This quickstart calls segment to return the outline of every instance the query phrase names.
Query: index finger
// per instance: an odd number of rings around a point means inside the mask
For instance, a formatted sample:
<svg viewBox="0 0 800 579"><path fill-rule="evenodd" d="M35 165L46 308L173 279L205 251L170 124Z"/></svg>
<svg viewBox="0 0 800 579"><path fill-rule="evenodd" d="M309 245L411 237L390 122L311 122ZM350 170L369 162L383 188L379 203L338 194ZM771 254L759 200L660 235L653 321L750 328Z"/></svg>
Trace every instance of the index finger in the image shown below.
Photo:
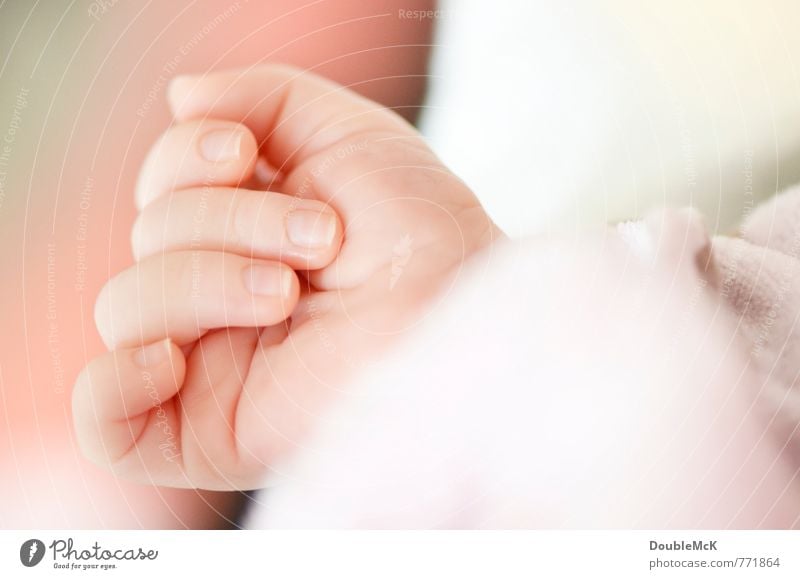
<svg viewBox="0 0 800 579"><path fill-rule="evenodd" d="M255 134L268 161L274 166L285 172L289 172L304 160L340 141L361 132L383 131L416 137L416 131L402 118L378 104L360 96L342 86L307 71L283 65L261 65L247 69L212 73L206 75L175 77L169 88L169 102L175 118L180 121L210 117L243 123Z"/></svg>

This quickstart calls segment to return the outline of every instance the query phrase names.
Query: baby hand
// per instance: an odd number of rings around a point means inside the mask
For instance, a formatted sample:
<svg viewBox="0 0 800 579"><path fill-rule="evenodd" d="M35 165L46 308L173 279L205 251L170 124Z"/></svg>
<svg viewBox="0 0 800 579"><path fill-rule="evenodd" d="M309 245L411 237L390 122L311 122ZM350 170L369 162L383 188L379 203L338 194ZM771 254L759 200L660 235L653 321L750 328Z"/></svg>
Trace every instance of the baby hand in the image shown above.
<svg viewBox="0 0 800 579"><path fill-rule="evenodd" d="M377 362L380 352L429 313L466 258L501 235L468 188L437 159L417 132L395 114L317 76L282 66L263 66L250 70L176 79L169 92L175 123L151 152L142 171L136 199L141 211L132 238L138 263L108 282L96 304L97 327L111 352L91 362L76 381L73 403L78 439L87 455L122 476L154 484L215 489L247 489L261 486L264 474L277 458L299 446L331 397L348 395L344 389L361 367ZM258 155L277 170L270 192L237 188L253 181Z"/></svg>

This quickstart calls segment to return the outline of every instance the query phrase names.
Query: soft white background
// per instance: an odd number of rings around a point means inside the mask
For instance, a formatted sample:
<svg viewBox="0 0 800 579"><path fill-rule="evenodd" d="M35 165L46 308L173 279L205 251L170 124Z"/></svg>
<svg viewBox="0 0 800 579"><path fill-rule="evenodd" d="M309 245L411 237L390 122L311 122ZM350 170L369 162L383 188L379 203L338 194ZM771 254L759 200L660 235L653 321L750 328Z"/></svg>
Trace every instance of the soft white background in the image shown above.
<svg viewBox="0 0 800 579"><path fill-rule="evenodd" d="M568 2L443 0L437 41L428 106L423 122L424 130L443 157L477 192L500 226L516 235L631 218L656 205L695 205L707 216L711 230L727 231L738 223L749 205L800 179L800 79L798 74L800 5L796 0L756 1L703 0L699 1L575 0ZM745 173L753 166L752 185Z"/></svg>

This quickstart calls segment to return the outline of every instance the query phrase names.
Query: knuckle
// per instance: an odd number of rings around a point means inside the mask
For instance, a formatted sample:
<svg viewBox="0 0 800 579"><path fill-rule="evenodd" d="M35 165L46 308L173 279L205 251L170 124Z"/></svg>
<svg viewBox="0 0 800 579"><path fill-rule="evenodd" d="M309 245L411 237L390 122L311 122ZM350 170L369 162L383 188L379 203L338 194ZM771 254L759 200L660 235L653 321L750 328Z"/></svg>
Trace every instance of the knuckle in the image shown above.
<svg viewBox="0 0 800 579"><path fill-rule="evenodd" d="M184 304L194 303L201 296L203 289L204 272L208 267L206 252L194 249L169 253L163 256L164 263L163 270L169 272L164 284L170 286L168 293L176 301L172 302L179 308Z"/></svg>

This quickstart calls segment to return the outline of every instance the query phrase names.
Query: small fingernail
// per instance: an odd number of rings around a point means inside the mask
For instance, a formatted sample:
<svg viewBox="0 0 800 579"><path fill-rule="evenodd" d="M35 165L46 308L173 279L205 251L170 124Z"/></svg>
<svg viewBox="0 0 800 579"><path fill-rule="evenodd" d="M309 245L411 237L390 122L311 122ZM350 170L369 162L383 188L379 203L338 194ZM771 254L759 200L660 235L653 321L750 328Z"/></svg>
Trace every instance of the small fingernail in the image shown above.
<svg viewBox="0 0 800 579"><path fill-rule="evenodd" d="M254 265L244 270L244 283L246 288L254 295L278 297L286 297L291 293L292 279L292 275L291 270L277 266L267 265Z"/></svg>
<svg viewBox="0 0 800 579"><path fill-rule="evenodd" d="M290 242L297 246L311 249L329 247L332 243L336 234L337 224L337 218L329 212L318 212L306 210L295 210L288 214L286 220L287 232Z"/></svg>
<svg viewBox="0 0 800 579"><path fill-rule="evenodd" d="M243 136L242 132L238 130L232 130L225 129L209 132L203 137L200 148L203 157L207 160L213 162L222 162L235 160L240 157L241 144Z"/></svg>
<svg viewBox="0 0 800 579"><path fill-rule="evenodd" d="M138 349L133 355L133 359L136 364L143 368L154 367L169 359L171 351L170 339L166 339Z"/></svg>

